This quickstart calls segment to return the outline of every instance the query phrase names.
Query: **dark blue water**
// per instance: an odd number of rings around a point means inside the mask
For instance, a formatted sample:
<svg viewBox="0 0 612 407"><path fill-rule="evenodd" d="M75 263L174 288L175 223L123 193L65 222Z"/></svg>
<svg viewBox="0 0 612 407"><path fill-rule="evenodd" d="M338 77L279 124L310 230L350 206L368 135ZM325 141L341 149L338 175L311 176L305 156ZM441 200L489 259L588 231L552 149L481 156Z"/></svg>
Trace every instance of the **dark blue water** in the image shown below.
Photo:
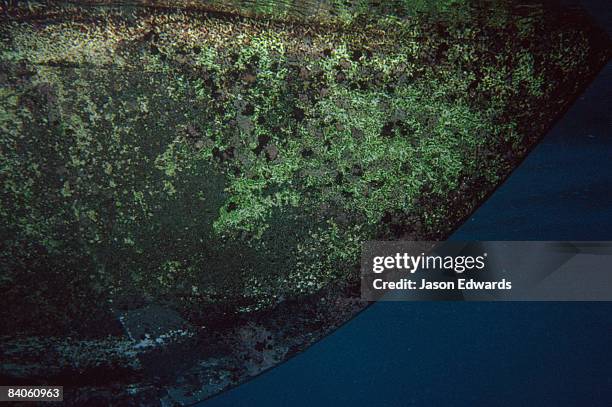
<svg viewBox="0 0 612 407"><path fill-rule="evenodd" d="M448 406L492 407L501 406L612 406L612 303L377 303L333 334L284 364L243 385L203 403L202 407L239 406ZM609 64L579 100L508 180L454 235L454 239L477 240L612 240L612 64ZM607 14L597 13L609 23L609 4Z"/></svg>
<svg viewBox="0 0 612 407"><path fill-rule="evenodd" d="M452 236L456 239L501 240L612 240L612 64L608 64L591 86L512 175L471 218Z"/></svg>

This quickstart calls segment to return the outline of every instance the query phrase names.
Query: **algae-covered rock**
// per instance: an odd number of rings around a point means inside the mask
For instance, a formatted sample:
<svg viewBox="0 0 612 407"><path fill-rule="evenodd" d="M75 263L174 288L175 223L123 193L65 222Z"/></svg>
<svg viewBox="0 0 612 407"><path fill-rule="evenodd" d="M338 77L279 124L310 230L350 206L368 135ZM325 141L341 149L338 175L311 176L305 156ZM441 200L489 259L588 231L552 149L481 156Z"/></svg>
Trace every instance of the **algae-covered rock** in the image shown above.
<svg viewBox="0 0 612 407"><path fill-rule="evenodd" d="M0 281L4 304L0 308L3 360L0 369L2 376L43 382L81 380L65 394L80 402L98 398L148 404L153 400L186 403L206 397L290 356L349 318L366 304L359 301L357 268L362 241L379 238L444 239L510 172L610 56L610 42L581 12L534 4L447 2L391 2L385 6L356 2L339 6L334 2L140 2L88 1L86 6L61 2L12 4L0 22Z"/></svg>

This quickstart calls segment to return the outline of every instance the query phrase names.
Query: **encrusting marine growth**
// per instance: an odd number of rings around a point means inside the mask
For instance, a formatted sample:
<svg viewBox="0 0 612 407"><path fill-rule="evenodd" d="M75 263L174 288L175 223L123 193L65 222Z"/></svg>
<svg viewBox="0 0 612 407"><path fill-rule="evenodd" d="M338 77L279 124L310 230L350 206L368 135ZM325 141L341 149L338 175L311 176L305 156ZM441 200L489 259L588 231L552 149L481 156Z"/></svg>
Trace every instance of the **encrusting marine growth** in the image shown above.
<svg viewBox="0 0 612 407"><path fill-rule="evenodd" d="M504 178L609 57L610 41L581 13L544 6L494 2L482 7L466 1L390 2L386 10L359 0L343 6L324 2L199 3L142 2L151 8L92 0L85 6L33 2L7 11L0 23L0 251L3 335L1 347L9 357L0 368L1 374L13 377L80 374L90 368L121 370L118 380L131 384L134 395L185 402L200 399L274 364L315 340L363 307L355 291L361 242L374 238L444 239ZM161 342L186 355L172 369L141 355L156 352ZM191 397L176 390L184 370L196 377ZM176 391L167 394L158 380L140 378L163 365L165 379ZM23 354L39 355L44 349L61 367L35 360L23 362ZM183 342L205 344L208 350L197 356ZM104 397L127 398L121 386ZM78 397L96 393L98 380ZM193 367L189 360L209 360L210 364Z"/></svg>

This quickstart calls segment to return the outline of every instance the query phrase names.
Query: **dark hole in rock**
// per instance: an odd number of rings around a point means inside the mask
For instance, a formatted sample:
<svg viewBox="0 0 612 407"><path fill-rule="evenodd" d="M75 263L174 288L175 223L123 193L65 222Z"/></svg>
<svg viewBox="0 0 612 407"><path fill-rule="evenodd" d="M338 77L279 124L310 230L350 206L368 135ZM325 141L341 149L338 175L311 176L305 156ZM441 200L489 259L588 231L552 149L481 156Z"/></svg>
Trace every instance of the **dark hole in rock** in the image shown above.
<svg viewBox="0 0 612 407"><path fill-rule="evenodd" d="M381 181L377 180L372 180L374 181L370 181L369 184L370 187L375 189L379 188L384 184Z"/></svg>
<svg viewBox="0 0 612 407"><path fill-rule="evenodd" d="M344 180L344 176L342 172L338 172L335 178L335 182L338 184L342 183Z"/></svg>
<svg viewBox="0 0 612 407"><path fill-rule="evenodd" d="M385 212L381 220L382 222L387 223L391 222L392 218L393 220L393 215L389 212Z"/></svg>
<svg viewBox="0 0 612 407"><path fill-rule="evenodd" d="M312 149L308 148L306 149L302 149L301 152L302 157L307 158L308 158L312 157L314 153Z"/></svg>
<svg viewBox="0 0 612 407"><path fill-rule="evenodd" d="M394 123L390 122L387 122L383 127L381 131L381 135L385 137L389 137L392 136L394 127Z"/></svg>
<svg viewBox="0 0 612 407"><path fill-rule="evenodd" d="M342 196L345 198L352 198L354 196L354 192L350 190L343 190L342 192Z"/></svg>
<svg viewBox="0 0 612 407"><path fill-rule="evenodd" d="M250 116L254 114L255 110L253 104L249 103L244 107L243 114L247 116Z"/></svg>
<svg viewBox="0 0 612 407"><path fill-rule="evenodd" d="M258 144L254 151L255 154L259 155L267 145L271 138L267 135L261 135L259 136L258 137Z"/></svg>
<svg viewBox="0 0 612 407"><path fill-rule="evenodd" d="M230 159L234 158L234 147L229 147L224 151L225 157L226 159Z"/></svg>
<svg viewBox="0 0 612 407"><path fill-rule="evenodd" d="M220 161L221 162L223 162L234 157L234 147L230 147L224 150L220 150L219 148L215 147L212 152L214 157Z"/></svg>
<svg viewBox="0 0 612 407"><path fill-rule="evenodd" d="M298 107L295 107L293 110L293 117L298 121L302 121L305 117L305 113L303 109Z"/></svg>

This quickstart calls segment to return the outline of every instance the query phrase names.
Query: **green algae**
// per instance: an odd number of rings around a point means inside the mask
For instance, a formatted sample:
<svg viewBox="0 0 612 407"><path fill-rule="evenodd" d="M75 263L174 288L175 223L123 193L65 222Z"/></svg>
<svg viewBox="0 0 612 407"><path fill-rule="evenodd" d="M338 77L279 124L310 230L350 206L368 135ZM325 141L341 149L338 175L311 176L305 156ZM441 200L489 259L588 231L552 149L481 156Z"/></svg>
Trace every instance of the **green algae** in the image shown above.
<svg viewBox="0 0 612 407"><path fill-rule="evenodd" d="M8 304L0 313L12 335L43 335L104 337L120 312L159 302L177 310L195 326L207 326L217 319L272 308L285 300L311 295L330 287L355 284L361 242L374 238L442 239L502 181L609 55L609 42L583 18L542 7L515 7L500 2L494 9L472 8L469 2L394 2L392 8L368 15L366 1L325 8L335 20L306 24L292 19L268 20L180 9L37 7L0 24L0 237L1 288ZM254 15L278 12L261 6ZM289 7L280 17L295 16Z"/></svg>
<svg viewBox="0 0 612 407"><path fill-rule="evenodd" d="M542 24L541 14L526 14L500 28L497 15L476 15L440 22L423 13L406 21L395 17L350 23L334 32L288 23L225 19L179 11L135 12L128 17L116 11L71 9L74 17L37 26L17 21L4 23L0 59L6 70L2 99L2 207L5 268L36 273L49 261L71 278L86 278L99 294L115 301L134 296L158 300L168 295L182 296L187 302L249 294L259 306L274 303L273 296L316 291L333 280L351 277L351 268L361 241L386 234L391 220L397 218L405 236L439 238L466 212L453 213L448 193L460 190L467 210L498 183L534 139L534 123L544 127L559 108L540 111L573 82L570 75L588 74L591 45L581 26L558 28ZM296 226L296 237L280 257L283 270L261 271L266 256L277 249L275 218ZM250 253L244 262L233 262L232 257Z"/></svg>

